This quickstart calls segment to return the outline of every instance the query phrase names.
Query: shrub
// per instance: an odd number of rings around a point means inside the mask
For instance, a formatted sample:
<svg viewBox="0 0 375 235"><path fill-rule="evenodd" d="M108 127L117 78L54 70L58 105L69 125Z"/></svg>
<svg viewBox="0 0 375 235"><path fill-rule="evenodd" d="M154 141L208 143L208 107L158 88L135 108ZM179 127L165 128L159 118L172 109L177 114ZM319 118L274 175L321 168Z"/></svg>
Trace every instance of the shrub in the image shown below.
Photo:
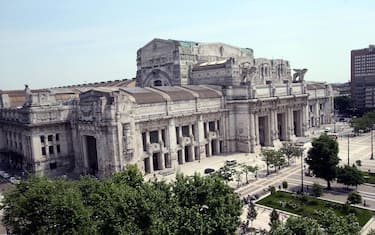
<svg viewBox="0 0 375 235"><path fill-rule="evenodd" d="M283 181L282 184L283 189L287 189L288 187L288 182L287 181Z"/></svg>
<svg viewBox="0 0 375 235"><path fill-rule="evenodd" d="M313 196L318 197L320 197L323 193L323 186L319 185L321 184L315 183L314 183L312 187L312 190L311 191Z"/></svg>
<svg viewBox="0 0 375 235"><path fill-rule="evenodd" d="M348 195L347 202L351 204L358 204L362 202L362 198L360 194L358 192L354 191L352 193L351 191Z"/></svg>
<svg viewBox="0 0 375 235"><path fill-rule="evenodd" d="M271 193L271 195L275 194L276 190L277 189L273 186L269 186L269 190Z"/></svg>
<svg viewBox="0 0 375 235"><path fill-rule="evenodd" d="M315 206L319 204L318 201L314 200L311 200L307 203L310 205Z"/></svg>

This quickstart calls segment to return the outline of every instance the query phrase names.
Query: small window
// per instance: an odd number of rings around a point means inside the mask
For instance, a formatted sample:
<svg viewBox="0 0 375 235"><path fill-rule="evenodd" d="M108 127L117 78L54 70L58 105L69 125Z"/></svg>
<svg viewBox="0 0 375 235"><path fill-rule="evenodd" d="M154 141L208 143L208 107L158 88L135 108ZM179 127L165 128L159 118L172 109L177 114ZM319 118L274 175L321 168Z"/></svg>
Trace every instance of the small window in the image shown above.
<svg viewBox="0 0 375 235"><path fill-rule="evenodd" d="M59 134L56 134L55 139L57 141L59 141Z"/></svg>
<svg viewBox="0 0 375 235"><path fill-rule="evenodd" d="M53 146L49 146L49 154L54 154L54 147Z"/></svg>
<svg viewBox="0 0 375 235"><path fill-rule="evenodd" d="M46 148L44 147L41 148L42 152L42 155L45 156L46 154Z"/></svg>
<svg viewBox="0 0 375 235"><path fill-rule="evenodd" d="M48 141L53 141L53 135L48 135Z"/></svg>
<svg viewBox="0 0 375 235"><path fill-rule="evenodd" d="M57 154L58 153L60 153L61 152L60 147L60 145L56 145Z"/></svg>
<svg viewBox="0 0 375 235"><path fill-rule="evenodd" d="M40 136L41 143L45 143L45 136Z"/></svg>
<svg viewBox="0 0 375 235"><path fill-rule="evenodd" d="M55 162L51 163L50 162L50 167L51 171L52 169L56 169L57 167L57 163Z"/></svg>

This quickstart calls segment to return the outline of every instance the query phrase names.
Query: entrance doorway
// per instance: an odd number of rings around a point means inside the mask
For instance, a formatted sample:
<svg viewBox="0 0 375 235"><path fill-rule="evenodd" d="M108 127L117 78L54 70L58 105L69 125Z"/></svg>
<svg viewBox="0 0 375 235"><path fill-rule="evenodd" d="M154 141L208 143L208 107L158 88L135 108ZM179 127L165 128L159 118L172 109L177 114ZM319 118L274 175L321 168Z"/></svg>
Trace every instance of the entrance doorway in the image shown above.
<svg viewBox="0 0 375 235"><path fill-rule="evenodd" d="M96 175L98 172L98 166L97 153L97 149L96 138L92 136L85 136L86 142L86 149L88 168L88 173L94 175Z"/></svg>

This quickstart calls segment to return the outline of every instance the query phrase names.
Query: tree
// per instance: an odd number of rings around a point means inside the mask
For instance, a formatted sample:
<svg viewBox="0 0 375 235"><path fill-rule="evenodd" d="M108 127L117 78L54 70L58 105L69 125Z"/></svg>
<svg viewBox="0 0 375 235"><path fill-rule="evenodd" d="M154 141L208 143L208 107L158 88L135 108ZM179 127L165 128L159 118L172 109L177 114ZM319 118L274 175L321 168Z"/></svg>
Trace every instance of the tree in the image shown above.
<svg viewBox="0 0 375 235"><path fill-rule="evenodd" d="M275 210L277 209L273 209L270 215L270 222L269 224L271 228L271 231L276 229L280 226L281 222L279 217L279 213Z"/></svg>
<svg viewBox="0 0 375 235"><path fill-rule="evenodd" d="M347 96L338 96L334 98L334 106L336 110L338 110L339 113L345 115L350 115L352 112L352 107L353 109L351 97Z"/></svg>
<svg viewBox="0 0 375 235"><path fill-rule="evenodd" d="M308 151L308 155L306 161L313 173L319 178L325 179L327 182L327 188L330 189L331 187L330 182L336 178L337 174L337 166L340 160L338 156L338 145L337 141L325 134L323 134L318 138L314 138L312 142L312 148Z"/></svg>
<svg viewBox="0 0 375 235"><path fill-rule="evenodd" d="M372 129L375 123L375 112L373 111L374 112L369 112L365 114L361 117L352 119L351 124L351 126L355 129L353 130L357 132L360 130L368 130Z"/></svg>
<svg viewBox="0 0 375 235"><path fill-rule="evenodd" d="M316 197L320 197L322 195L323 191L323 187L318 183L314 183L311 190L312 191L312 195Z"/></svg>
<svg viewBox="0 0 375 235"><path fill-rule="evenodd" d="M356 186L356 187L361 184L365 183L365 179L363 174L355 165L351 166L344 165L346 166L342 167L339 167L337 171L337 181L338 183L342 183L347 186Z"/></svg>
<svg viewBox="0 0 375 235"><path fill-rule="evenodd" d="M276 168L277 166L281 166L285 161L283 154L279 151L272 149L263 149L261 150L262 160L265 161L267 168L267 175L269 175L269 166L272 165L275 167L275 171L276 173Z"/></svg>
<svg viewBox="0 0 375 235"><path fill-rule="evenodd" d="M92 211L84 206L79 192L72 182L68 182L60 179L52 181L46 178L32 177L21 182L16 188L5 193L3 203L4 215L3 222L5 226L11 230L12 234L95 234L96 230L96 225L95 221L91 221L90 216Z"/></svg>
<svg viewBox="0 0 375 235"><path fill-rule="evenodd" d="M257 212L255 208L255 206L253 202L250 202L248 205L247 219L251 221L251 228L252 226L253 220L255 220L257 216Z"/></svg>
<svg viewBox="0 0 375 235"><path fill-rule="evenodd" d="M177 219L178 230L177 234L234 234L240 222L240 216L242 213L242 204L239 197L229 186L225 184L221 178L214 175L207 177L202 177L196 174L193 176L188 176L178 175L175 182L173 183L172 190L177 203L177 207L182 209L180 209L176 218L171 218L172 221ZM204 207L207 208L203 213L198 212Z"/></svg>
<svg viewBox="0 0 375 235"><path fill-rule="evenodd" d="M168 183L161 181L144 182L137 167L129 166L123 172L119 172L112 178L101 180L89 176L83 177L77 181L68 181L61 179L53 180L37 177L31 177L25 180L5 194L3 210L4 215L3 222L13 234L138 234L142 235L151 234L185 235L202 234L233 234L236 230L240 221L242 206L238 195L218 176L202 177L198 175L190 176L178 175L174 182Z"/></svg>
<svg viewBox="0 0 375 235"><path fill-rule="evenodd" d="M324 209L326 210L321 210L315 211L313 216L325 231L328 234L352 234L354 235L359 234L361 227L360 227L356 217L352 214L350 214L346 216L337 216L333 210L331 209Z"/></svg>
<svg viewBox="0 0 375 235"><path fill-rule="evenodd" d="M362 202L362 198L360 194L358 192L354 191L350 192L348 195L347 202L350 204L360 204Z"/></svg>
<svg viewBox="0 0 375 235"><path fill-rule="evenodd" d="M287 219L285 226L285 229L289 230L292 233L288 233L291 234L312 235L319 235L323 234L321 230L320 226L317 222L317 221L311 218L303 217L298 217L292 216Z"/></svg>
<svg viewBox="0 0 375 235"><path fill-rule="evenodd" d="M290 159L294 157L300 157L302 154L303 150L304 149L298 146L294 143L288 142L284 142L283 144L282 142L282 147L280 148L280 152L286 156L288 163L288 167L290 164Z"/></svg>
<svg viewBox="0 0 375 235"><path fill-rule="evenodd" d="M258 166L253 166L242 164L241 167L244 174L245 172L246 181L247 185L249 183L248 179L248 175L250 172L253 173L257 171L258 170Z"/></svg>
<svg viewBox="0 0 375 235"><path fill-rule="evenodd" d="M228 183L229 181L233 181L233 176L235 175L236 171L236 170L231 167L230 167L226 165L225 165L218 170L216 175L223 179L224 181Z"/></svg>
<svg viewBox="0 0 375 235"><path fill-rule="evenodd" d="M283 181L282 184L283 189L285 189L285 191L288 187L288 182L287 181Z"/></svg>

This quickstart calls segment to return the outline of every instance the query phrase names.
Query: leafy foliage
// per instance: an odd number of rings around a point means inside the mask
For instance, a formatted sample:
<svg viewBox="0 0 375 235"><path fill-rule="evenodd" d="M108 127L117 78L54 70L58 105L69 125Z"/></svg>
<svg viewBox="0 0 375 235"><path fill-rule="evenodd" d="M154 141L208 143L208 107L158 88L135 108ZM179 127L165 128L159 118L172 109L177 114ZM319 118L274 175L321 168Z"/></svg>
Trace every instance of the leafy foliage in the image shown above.
<svg viewBox="0 0 375 235"><path fill-rule="evenodd" d="M253 221L254 220L255 220L258 214L255 208L255 206L253 202L250 202L248 205L247 219L251 221L252 223Z"/></svg>
<svg viewBox="0 0 375 235"><path fill-rule="evenodd" d="M372 128L375 123L375 112L373 111L374 112L369 112L365 114L361 117L357 118L354 118L351 122L351 126L355 129L353 130L357 132L360 130L367 130L372 129Z"/></svg>
<svg viewBox="0 0 375 235"><path fill-rule="evenodd" d="M302 148L298 146L294 143L288 142L284 142L282 145L281 149L280 147L280 152L286 156L288 162L288 166L290 163L290 159L292 159L294 157L299 157L301 156L303 152L303 148Z"/></svg>
<svg viewBox="0 0 375 235"><path fill-rule="evenodd" d="M348 195L348 198L347 199L348 203L353 204L360 204L362 202L362 198L360 194L358 192L354 191L352 193L351 191Z"/></svg>
<svg viewBox="0 0 375 235"><path fill-rule="evenodd" d="M316 197L320 197L323 193L323 186L322 186L318 183L314 183L312 186L312 195Z"/></svg>
<svg viewBox="0 0 375 235"><path fill-rule="evenodd" d="M276 229L280 226L281 222L279 217L279 213L275 210L277 209L273 209L270 215L270 222L269 224L271 228L271 232L272 231Z"/></svg>
<svg viewBox="0 0 375 235"><path fill-rule="evenodd" d="M167 183L162 181L144 182L141 174L135 166L128 166L125 171L114 175L112 179L100 180L87 176L77 181L51 180L44 178L32 177L24 181L5 195L3 223L15 234L172 234L233 234L238 226L242 208L240 200L236 194L218 177L203 177L196 175L190 177L178 175L175 182Z"/></svg>
<svg viewBox="0 0 375 235"><path fill-rule="evenodd" d="M353 104L352 106L352 101L351 97L347 96L338 96L334 98L334 106L336 110L338 110L339 113L345 115L350 115L352 114Z"/></svg>
<svg viewBox="0 0 375 235"><path fill-rule="evenodd" d="M318 222L328 235L329 234L359 234L361 228L360 227L355 216L352 214L350 214L346 216L338 216L330 209L326 210L316 211L314 216L317 220Z"/></svg>
<svg viewBox="0 0 375 235"><path fill-rule="evenodd" d="M315 138L312 142L312 148L308 151L308 155L306 161L313 173L319 178L325 179L327 182L327 188L330 189L330 182L336 178L337 174L337 166L340 160L338 156L338 145L337 141L325 134L322 134L319 138Z"/></svg>
<svg viewBox="0 0 375 235"><path fill-rule="evenodd" d="M248 180L248 175L250 172L253 173L257 171L258 170L258 166L254 166L242 164L241 167L244 174L245 172L246 182L246 183L250 182Z"/></svg>
<svg viewBox="0 0 375 235"><path fill-rule="evenodd" d="M351 186L356 186L356 187L361 184L365 183L364 175L363 174L355 165L351 166L344 165L346 166L342 167L339 167L337 171L337 182L339 183L343 183L344 185Z"/></svg>
<svg viewBox="0 0 375 235"><path fill-rule="evenodd" d="M283 155L280 151L272 149L261 149L262 160L265 161L267 168L267 174L269 174L269 166L274 166L275 168L275 173L276 171L276 167L280 167L281 166L285 163L285 159Z"/></svg>

